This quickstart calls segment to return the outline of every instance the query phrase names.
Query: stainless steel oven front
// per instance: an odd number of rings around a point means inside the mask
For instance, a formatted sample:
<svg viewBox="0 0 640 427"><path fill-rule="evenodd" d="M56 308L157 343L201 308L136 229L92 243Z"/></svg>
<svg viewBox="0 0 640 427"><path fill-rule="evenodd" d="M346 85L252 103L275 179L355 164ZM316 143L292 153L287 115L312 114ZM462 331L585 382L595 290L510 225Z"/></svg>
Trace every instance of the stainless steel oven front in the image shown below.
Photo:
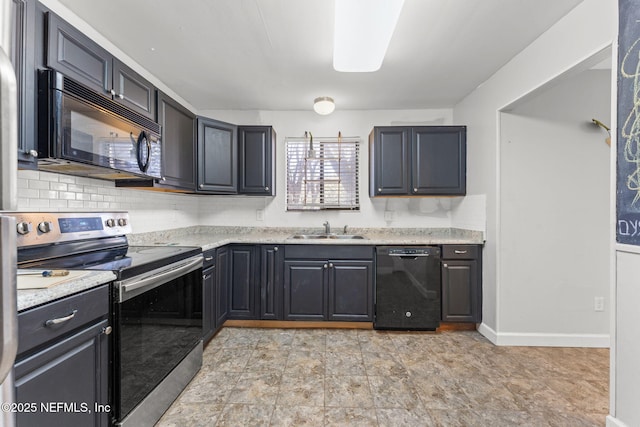
<svg viewBox="0 0 640 427"><path fill-rule="evenodd" d="M156 422L199 369L202 363L202 255L198 255L114 284L114 297L113 322L115 329L113 358L114 362L114 379L113 394L115 424L126 426L152 425Z"/></svg>

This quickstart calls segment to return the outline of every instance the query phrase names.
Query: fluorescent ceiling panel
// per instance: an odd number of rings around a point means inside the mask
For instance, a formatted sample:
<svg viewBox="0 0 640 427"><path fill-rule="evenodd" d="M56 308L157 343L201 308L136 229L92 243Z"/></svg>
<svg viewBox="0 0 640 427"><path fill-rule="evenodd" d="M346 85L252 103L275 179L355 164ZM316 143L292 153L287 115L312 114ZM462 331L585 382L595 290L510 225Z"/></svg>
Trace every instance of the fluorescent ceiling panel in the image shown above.
<svg viewBox="0 0 640 427"><path fill-rule="evenodd" d="M335 7L334 48L333 64L335 71L348 72L371 72L376 71L380 68L403 6L405 0L335 0Z"/></svg>

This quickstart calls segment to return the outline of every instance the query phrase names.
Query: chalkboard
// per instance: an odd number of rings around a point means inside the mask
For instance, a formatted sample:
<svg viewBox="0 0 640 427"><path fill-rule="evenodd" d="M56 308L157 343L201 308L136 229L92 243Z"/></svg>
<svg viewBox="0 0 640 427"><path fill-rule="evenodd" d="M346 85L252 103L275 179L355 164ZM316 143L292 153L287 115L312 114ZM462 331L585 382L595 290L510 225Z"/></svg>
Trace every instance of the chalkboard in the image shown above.
<svg viewBox="0 0 640 427"><path fill-rule="evenodd" d="M619 0L619 44L617 78L618 82L617 111L617 167L616 192L617 226L616 236L617 242L627 244L640 245L640 0Z"/></svg>

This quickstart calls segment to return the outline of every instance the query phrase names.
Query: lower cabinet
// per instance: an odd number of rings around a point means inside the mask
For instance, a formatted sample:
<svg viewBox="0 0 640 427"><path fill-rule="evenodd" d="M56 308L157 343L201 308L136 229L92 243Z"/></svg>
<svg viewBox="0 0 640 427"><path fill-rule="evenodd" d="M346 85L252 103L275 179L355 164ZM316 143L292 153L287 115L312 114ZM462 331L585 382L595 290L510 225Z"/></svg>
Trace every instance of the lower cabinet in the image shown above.
<svg viewBox="0 0 640 427"><path fill-rule="evenodd" d="M283 256L284 252L279 245L264 245L261 247L260 266L260 319L265 320L283 320Z"/></svg>
<svg viewBox="0 0 640 427"><path fill-rule="evenodd" d="M442 253L442 321L449 322L473 322L478 323L482 321L481 311L482 307L481 282L481 251L479 245L444 245Z"/></svg>
<svg viewBox="0 0 640 427"><path fill-rule="evenodd" d="M216 317L216 311L217 303L216 299L217 293L217 282L215 249L204 253L203 288L202 296L203 324L203 340L205 344L212 338L217 330Z"/></svg>
<svg viewBox="0 0 640 427"><path fill-rule="evenodd" d="M372 247L354 246L320 246L305 245L304 247L288 246L284 267L284 320L373 321L373 251ZM326 259L318 259L326 255Z"/></svg>
<svg viewBox="0 0 640 427"><path fill-rule="evenodd" d="M257 258L256 254L257 246L253 245L233 245L229 247L229 267L230 271L229 282L230 284L229 289L230 293L229 304L229 318L238 319L258 319L257 287L256 266Z"/></svg>
<svg viewBox="0 0 640 427"><path fill-rule="evenodd" d="M229 252L228 247L221 247L216 252L216 270L215 281L216 283L214 299L215 303L215 322L216 328L220 328L228 318L229 314L229 300L228 300L230 280L229 275Z"/></svg>
<svg viewBox="0 0 640 427"><path fill-rule="evenodd" d="M109 335L111 331L109 324L109 296L108 285L79 294L20 313L18 317L19 331L19 348L14 369L15 381L15 401L23 410L16 411L16 424L20 427L54 425L65 426L110 426L111 411L109 397Z"/></svg>

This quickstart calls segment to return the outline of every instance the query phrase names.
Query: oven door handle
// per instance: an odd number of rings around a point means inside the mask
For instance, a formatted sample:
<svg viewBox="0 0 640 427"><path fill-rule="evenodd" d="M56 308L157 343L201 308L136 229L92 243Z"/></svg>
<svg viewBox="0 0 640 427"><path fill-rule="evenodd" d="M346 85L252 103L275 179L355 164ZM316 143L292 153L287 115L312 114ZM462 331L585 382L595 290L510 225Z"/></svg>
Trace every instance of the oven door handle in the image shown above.
<svg viewBox="0 0 640 427"><path fill-rule="evenodd" d="M121 285L121 293L120 302L124 301L147 290L152 289L202 267L203 263L201 255L194 260L181 266L163 273L155 275L142 279L134 281L133 283ZM134 292L135 291L135 295L128 296L125 294Z"/></svg>

